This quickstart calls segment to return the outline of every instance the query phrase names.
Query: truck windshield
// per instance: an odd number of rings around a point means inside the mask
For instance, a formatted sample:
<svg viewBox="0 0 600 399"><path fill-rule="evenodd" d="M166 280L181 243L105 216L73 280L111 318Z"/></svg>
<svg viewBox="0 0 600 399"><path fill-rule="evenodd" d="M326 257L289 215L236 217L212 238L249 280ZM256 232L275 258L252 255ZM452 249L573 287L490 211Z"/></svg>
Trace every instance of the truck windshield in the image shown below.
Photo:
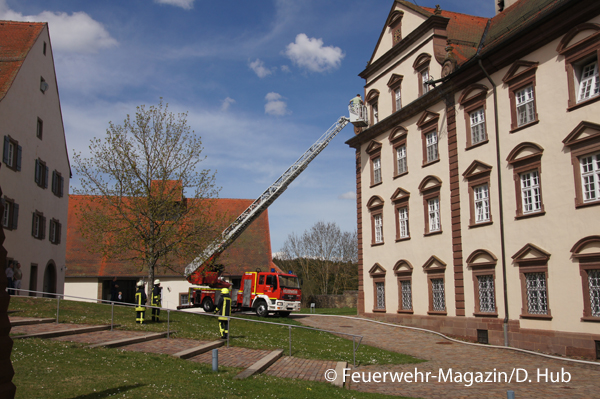
<svg viewBox="0 0 600 399"><path fill-rule="evenodd" d="M280 275L279 277L280 285L281 287L292 288L300 288L299 281L298 277L284 276Z"/></svg>

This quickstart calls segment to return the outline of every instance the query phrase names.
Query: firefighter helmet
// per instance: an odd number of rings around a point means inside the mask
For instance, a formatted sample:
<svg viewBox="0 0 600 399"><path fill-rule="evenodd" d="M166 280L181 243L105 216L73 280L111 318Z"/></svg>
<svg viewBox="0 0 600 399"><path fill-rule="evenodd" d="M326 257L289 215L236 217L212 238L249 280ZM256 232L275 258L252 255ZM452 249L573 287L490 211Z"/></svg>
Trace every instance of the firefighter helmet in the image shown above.
<svg viewBox="0 0 600 399"><path fill-rule="evenodd" d="M160 281L161 280L158 279L154 280L154 285L160 285Z"/></svg>
<svg viewBox="0 0 600 399"><path fill-rule="evenodd" d="M231 291L227 288L222 288L221 293L221 294L226 295L224 294L229 294L230 292Z"/></svg>
<svg viewBox="0 0 600 399"><path fill-rule="evenodd" d="M137 282L136 286L138 287L142 287L143 285L143 280L142 282L141 280Z"/></svg>

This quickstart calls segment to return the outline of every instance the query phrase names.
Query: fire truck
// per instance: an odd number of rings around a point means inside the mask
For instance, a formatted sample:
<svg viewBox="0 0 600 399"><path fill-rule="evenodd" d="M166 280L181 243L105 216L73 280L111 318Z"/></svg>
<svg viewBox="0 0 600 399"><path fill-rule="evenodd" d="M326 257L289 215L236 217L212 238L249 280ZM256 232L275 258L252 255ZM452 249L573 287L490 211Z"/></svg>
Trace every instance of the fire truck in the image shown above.
<svg viewBox="0 0 600 399"><path fill-rule="evenodd" d="M301 291L298 277L290 272L286 274L271 269L271 272L253 271L244 272L239 288L221 278L224 269L222 265L217 264L217 260L224 250L241 235L246 228L283 193L291 183L350 121L357 126L363 119L362 113L357 117L354 109L350 108L350 119L342 116L291 166L266 190L192 262L185 268L185 277L194 286L189 289L189 304L177 308L192 307L202 307L206 312L211 312L218 301L221 288L232 288L232 310L254 310L258 316L264 317L271 313L287 316L293 311L300 311Z"/></svg>

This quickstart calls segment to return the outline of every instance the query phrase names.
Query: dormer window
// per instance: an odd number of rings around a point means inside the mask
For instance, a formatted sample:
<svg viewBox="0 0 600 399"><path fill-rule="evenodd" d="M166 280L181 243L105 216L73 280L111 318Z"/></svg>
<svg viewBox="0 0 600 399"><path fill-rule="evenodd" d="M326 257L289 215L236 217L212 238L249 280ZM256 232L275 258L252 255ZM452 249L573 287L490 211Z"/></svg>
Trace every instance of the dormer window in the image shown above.
<svg viewBox="0 0 600 399"><path fill-rule="evenodd" d="M432 56L426 53L423 53L417 57L413 65L413 67L417 73L419 86L419 97L425 94L429 91L429 87L430 73L429 68L431 57Z"/></svg>
<svg viewBox="0 0 600 399"><path fill-rule="evenodd" d="M402 39L401 22L404 12L399 10L394 10L388 18L387 25L390 29L391 34L392 38L392 45L394 46L399 43Z"/></svg>
<svg viewBox="0 0 600 399"><path fill-rule="evenodd" d="M378 103L379 91L374 89L367 94L366 101L368 105L369 103L371 121L371 125L373 125L379 122L379 116Z"/></svg>

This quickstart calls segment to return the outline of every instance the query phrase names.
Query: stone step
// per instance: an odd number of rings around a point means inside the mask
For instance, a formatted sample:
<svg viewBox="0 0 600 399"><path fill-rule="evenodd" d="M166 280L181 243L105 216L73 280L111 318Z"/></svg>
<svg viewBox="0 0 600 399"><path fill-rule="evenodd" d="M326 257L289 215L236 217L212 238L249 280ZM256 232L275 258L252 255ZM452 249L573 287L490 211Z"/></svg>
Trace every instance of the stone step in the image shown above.
<svg viewBox="0 0 600 399"><path fill-rule="evenodd" d="M214 341L202 345L185 350L179 352L172 355L172 356L177 357L183 359L187 359L209 351L216 348L223 346L225 342L221 341Z"/></svg>
<svg viewBox="0 0 600 399"><path fill-rule="evenodd" d="M15 320L11 320L10 323L11 327L26 325L30 325L46 323L51 323L56 322L56 318L24 318L26 319Z"/></svg>
<svg viewBox="0 0 600 399"><path fill-rule="evenodd" d="M281 357L283 354L283 350L276 350L271 352L255 363L251 366L234 377L236 379L244 379L256 374L262 373L265 370Z"/></svg>
<svg viewBox="0 0 600 399"><path fill-rule="evenodd" d="M165 337L169 334L175 334L175 330L168 333L166 332L146 334L141 336L138 336L116 340L99 343L88 346L88 348L105 347L109 347L111 348L124 346L133 344L143 342L149 341Z"/></svg>
<svg viewBox="0 0 600 399"><path fill-rule="evenodd" d="M110 330L112 326L107 325L105 326L96 326L75 328L53 331L43 332L31 334L10 336L12 339L39 338L53 338L63 336L73 335L99 331ZM116 327L119 325L115 325L112 327Z"/></svg>

